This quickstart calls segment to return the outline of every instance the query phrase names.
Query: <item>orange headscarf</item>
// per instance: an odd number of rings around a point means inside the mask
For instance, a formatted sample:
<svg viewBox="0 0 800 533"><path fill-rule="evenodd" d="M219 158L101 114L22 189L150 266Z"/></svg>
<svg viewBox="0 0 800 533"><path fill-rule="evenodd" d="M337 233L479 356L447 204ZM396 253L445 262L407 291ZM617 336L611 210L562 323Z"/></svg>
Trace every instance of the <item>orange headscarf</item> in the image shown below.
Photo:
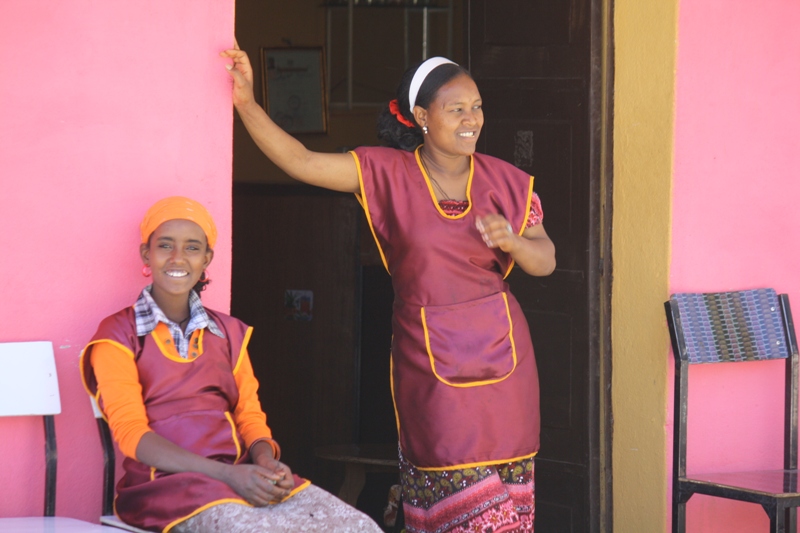
<svg viewBox="0 0 800 533"><path fill-rule="evenodd" d="M203 205L189 198L175 196L162 199L154 204L147 212L140 226L142 243L147 243L152 233L163 223L170 220L181 219L189 220L199 225L205 233L210 248L214 247L217 237L217 231L212 218Z"/></svg>

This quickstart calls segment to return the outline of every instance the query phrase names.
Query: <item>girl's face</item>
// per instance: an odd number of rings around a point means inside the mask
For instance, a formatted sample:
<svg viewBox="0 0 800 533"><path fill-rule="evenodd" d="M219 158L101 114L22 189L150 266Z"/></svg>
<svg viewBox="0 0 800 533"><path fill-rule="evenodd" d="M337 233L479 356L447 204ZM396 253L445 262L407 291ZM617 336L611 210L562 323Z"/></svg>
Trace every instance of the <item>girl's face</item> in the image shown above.
<svg viewBox="0 0 800 533"><path fill-rule="evenodd" d="M428 133L425 137L425 146L449 155L470 155L475 152L476 146L484 121L481 96L474 81L468 75L459 75L440 88L428 109L423 112L421 125L428 125Z"/></svg>
<svg viewBox="0 0 800 533"><path fill-rule="evenodd" d="M163 223L151 234L149 244L142 244L140 251L144 263L150 266L152 272L154 297L161 295L169 295L174 296L187 295L197 282L213 258L213 251L208 247L206 235L199 225L189 220L175 219Z"/></svg>

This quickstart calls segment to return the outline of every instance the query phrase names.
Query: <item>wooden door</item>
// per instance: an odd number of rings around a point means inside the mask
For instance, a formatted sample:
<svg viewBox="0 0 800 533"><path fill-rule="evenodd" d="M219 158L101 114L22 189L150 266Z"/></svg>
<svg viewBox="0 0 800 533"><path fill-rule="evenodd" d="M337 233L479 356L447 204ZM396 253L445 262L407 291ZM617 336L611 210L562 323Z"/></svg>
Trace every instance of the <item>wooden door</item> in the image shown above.
<svg viewBox="0 0 800 533"><path fill-rule="evenodd" d="M599 240L599 184L591 162L597 139L592 137L599 114L592 110L592 0L467 0L469 67L483 96L485 123L478 150L504 159L535 176L534 190L539 194L543 204L545 226L557 248L557 269L550 277L533 278L516 269L508 280L529 321L540 375L542 426L541 449L536 461L536 530L549 533L599 531L599 389L599 348L596 330L599 319L598 258Z"/></svg>

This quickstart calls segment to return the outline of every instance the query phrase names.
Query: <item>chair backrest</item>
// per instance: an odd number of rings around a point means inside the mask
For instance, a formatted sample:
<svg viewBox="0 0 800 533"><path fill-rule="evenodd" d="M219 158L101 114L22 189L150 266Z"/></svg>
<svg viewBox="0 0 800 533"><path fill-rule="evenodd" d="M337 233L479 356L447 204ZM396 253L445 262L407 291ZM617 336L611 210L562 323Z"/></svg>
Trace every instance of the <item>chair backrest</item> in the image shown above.
<svg viewBox="0 0 800 533"><path fill-rule="evenodd" d="M692 364L711 363L725 363L777 359L786 359L784 435L784 468L791 469L797 468L798 376L798 357L796 339L787 295L777 295L775 291L769 288L719 293L681 293L672 295L665 306L675 360L674 476L686 477L686 440L688 389L688 366Z"/></svg>
<svg viewBox="0 0 800 533"><path fill-rule="evenodd" d="M90 396L90 400L94 416L98 427L104 458L104 475L103 490L102 515L100 519L101 524L105 524L114 528L133 532L134 533L148 533L145 531L125 523L114 514L113 508L115 492L115 474L116 456L114 443L109 426L100 409L95 398Z"/></svg>
<svg viewBox="0 0 800 533"><path fill-rule="evenodd" d="M45 501L44 516L55 516L55 497L57 462L57 451L53 416L61 412L60 397L52 342L15 342L13 343L0 343L0 416L32 416L39 415L44 417L46 466Z"/></svg>
<svg viewBox="0 0 800 533"><path fill-rule="evenodd" d="M0 416L15 416L52 415L59 414L61 410L59 391L52 342L24 342L0 343Z"/></svg>
<svg viewBox="0 0 800 533"><path fill-rule="evenodd" d="M783 313L779 298L773 289L757 289L744 291L715 293L674 293L669 302L676 320L674 324L680 342L676 355L692 364L787 358L789 355Z"/></svg>
<svg viewBox="0 0 800 533"><path fill-rule="evenodd" d="M104 516L109 516L113 514L113 505L115 490L114 486L115 478L116 456L113 440L108 423L103 416L95 398L90 396L90 401L97 425L104 457L104 472L102 514Z"/></svg>

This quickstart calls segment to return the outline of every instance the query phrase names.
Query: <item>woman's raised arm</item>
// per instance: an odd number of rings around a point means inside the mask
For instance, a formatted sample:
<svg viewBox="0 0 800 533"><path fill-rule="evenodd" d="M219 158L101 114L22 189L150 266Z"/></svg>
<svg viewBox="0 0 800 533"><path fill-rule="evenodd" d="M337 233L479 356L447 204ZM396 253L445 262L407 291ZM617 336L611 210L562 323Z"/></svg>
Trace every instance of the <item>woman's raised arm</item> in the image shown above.
<svg viewBox="0 0 800 533"><path fill-rule="evenodd" d="M233 81L233 102L246 128L257 145L272 162L293 178L312 185L338 191L355 193L359 191L358 173L353 157L349 154L313 152L307 149L300 142L277 126L262 108L255 101L253 91L253 70L247 54L237 47L220 53L222 57L232 59L234 63L225 65Z"/></svg>

